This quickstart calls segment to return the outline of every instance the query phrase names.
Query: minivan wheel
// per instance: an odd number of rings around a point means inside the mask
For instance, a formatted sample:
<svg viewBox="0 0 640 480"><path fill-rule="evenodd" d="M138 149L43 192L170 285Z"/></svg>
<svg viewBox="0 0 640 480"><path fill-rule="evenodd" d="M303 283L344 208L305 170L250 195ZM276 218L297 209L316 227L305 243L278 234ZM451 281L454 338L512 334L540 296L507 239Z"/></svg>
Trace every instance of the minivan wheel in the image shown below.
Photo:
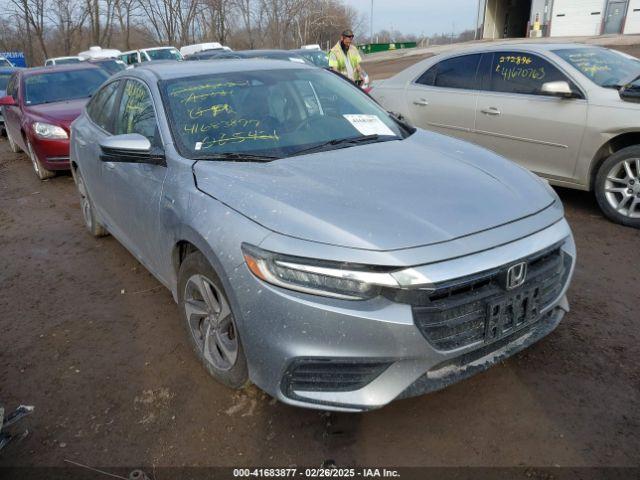
<svg viewBox="0 0 640 480"><path fill-rule="evenodd" d="M599 205L607 217L615 222L631 227L640 228L640 146L632 146L621 150L615 153L604 162L598 171L595 184L595 194Z"/></svg>
<svg viewBox="0 0 640 480"><path fill-rule="evenodd" d="M27 154L31 160L36 174L40 180L44 180L55 176L55 172L47 169L44 167L42 165L34 151L29 141L27 139L26 143L28 152Z"/></svg>
<svg viewBox="0 0 640 480"><path fill-rule="evenodd" d="M5 133L6 133L9 144L10 150L14 153L19 153L21 150L17 144L16 144L12 138L11 133L10 135L9 130L5 128Z"/></svg>
<svg viewBox="0 0 640 480"><path fill-rule="evenodd" d="M94 207L89 197L83 178L79 172L75 172L74 176L75 178L76 184L80 197L81 209L85 225L90 233L95 237L107 236L108 232L104 226L97 220Z"/></svg>
<svg viewBox="0 0 640 480"><path fill-rule="evenodd" d="M186 257L179 270L178 283L179 305L183 323L186 329L189 340L196 354L208 372L220 382L232 388L241 388L248 382L248 368L237 326L227 297L218 276L204 256L199 252L193 252Z"/></svg>

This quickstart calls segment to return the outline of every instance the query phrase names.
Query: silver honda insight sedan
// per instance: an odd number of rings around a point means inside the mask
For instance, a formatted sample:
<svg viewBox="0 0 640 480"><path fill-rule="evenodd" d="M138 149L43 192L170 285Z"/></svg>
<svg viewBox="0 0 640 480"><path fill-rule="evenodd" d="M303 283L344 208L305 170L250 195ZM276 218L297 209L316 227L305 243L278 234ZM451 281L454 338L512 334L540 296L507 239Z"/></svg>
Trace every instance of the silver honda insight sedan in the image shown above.
<svg viewBox="0 0 640 480"><path fill-rule="evenodd" d="M380 407L394 400L438 390L480 371L535 342L553 330L568 310L566 295L577 253L560 201L548 184L523 168L481 148L439 134L414 129L388 114L364 93L340 77L321 69L278 60L240 60L149 65L116 74L103 85L71 128L71 159L86 226L95 237L111 233L174 294L189 341L200 361L214 378L235 389L250 381L287 404L330 410L359 411Z"/></svg>

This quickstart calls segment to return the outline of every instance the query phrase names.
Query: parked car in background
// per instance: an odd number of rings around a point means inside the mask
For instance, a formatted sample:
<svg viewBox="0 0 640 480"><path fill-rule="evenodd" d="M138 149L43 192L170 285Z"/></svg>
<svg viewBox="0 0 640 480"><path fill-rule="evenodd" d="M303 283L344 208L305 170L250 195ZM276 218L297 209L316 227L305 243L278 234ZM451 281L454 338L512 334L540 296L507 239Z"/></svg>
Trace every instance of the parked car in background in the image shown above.
<svg viewBox="0 0 640 480"><path fill-rule="evenodd" d="M572 44L525 44L480 46L430 58L411 67L388 80L377 82L371 94L387 109L401 114L415 125L468 140L491 149L548 179L553 185L593 191L602 210L612 221L640 228L640 106L638 102L638 89L628 88L640 74L640 60L601 47Z"/></svg>
<svg viewBox="0 0 640 480"><path fill-rule="evenodd" d="M13 67L14 65L6 58L2 56L0 56L0 67Z"/></svg>
<svg viewBox="0 0 640 480"><path fill-rule="evenodd" d="M56 170L69 170L69 135L71 122L78 116L93 93L109 77L105 71L95 66L84 63L77 65L23 69L13 73L7 85L6 96L0 98L0 105L3 109L7 134L10 147L13 152L23 151L27 153L39 178L43 180L54 175Z"/></svg>
<svg viewBox="0 0 640 480"><path fill-rule="evenodd" d="M273 50L264 49L260 50L246 50L233 52L245 58L252 58L267 59L280 60L304 64L313 65L313 63L305 58L296 53L284 50Z"/></svg>
<svg viewBox="0 0 640 480"><path fill-rule="evenodd" d="M11 76L18 68L14 67L0 66L0 99L6 95L6 88L8 83ZM2 109L0 106L0 135L5 133L4 119Z"/></svg>
<svg viewBox="0 0 640 480"><path fill-rule="evenodd" d="M118 58L128 65L135 65L143 62L161 60L171 60L182 61L183 58L179 50L174 47L156 47L150 48L123 52Z"/></svg>
<svg viewBox="0 0 640 480"><path fill-rule="evenodd" d="M121 51L116 49L104 49L99 46L92 46L87 50L79 53L78 56L84 60L111 59L116 59L121 53Z"/></svg>
<svg viewBox="0 0 640 480"><path fill-rule="evenodd" d="M204 42L206 43L201 43L189 45L184 46L180 48L180 53L185 59L189 56L202 51L217 50L228 51L232 50L228 47L223 45L218 42Z"/></svg>
<svg viewBox="0 0 640 480"><path fill-rule="evenodd" d="M480 371L539 340L556 327L568 309L566 293L574 267L576 248L559 199L547 182L515 164L475 145L407 126L390 115L354 85L338 75L306 64L256 60L238 60L223 62L150 63L115 75L99 90L72 126L71 161L86 227L96 237L110 232L174 294L189 341L207 372L226 385L239 389L249 380L285 403L328 410L360 411L382 406L393 400L440 389Z"/></svg>
<svg viewBox="0 0 640 480"><path fill-rule="evenodd" d="M118 59L108 58L104 58L102 59L97 59L87 60L87 63L95 65L101 68L106 71L110 75L112 75L127 68L127 65L122 61Z"/></svg>
<svg viewBox="0 0 640 480"><path fill-rule="evenodd" d="M328 57L327 53L321 50L317 49L307 49L303 48L296 50L290 50L291 52L296 54L306 59L315 65L321 68L329 68Z"/></svg>
<svg viewBox="0 0 640 480"><path fill-rule="evenodd" d="M65 56L63 57L59 57L49 58L45 60L44 66L66 65L80 63L83 59L78 56Z"/></svg>
<svg viewBox="0 0 640 480"><path fill-rule="evenodd" d="M206 50L194 53L184 59L191 61L198 60L214 60L235 59L244 58L243 56L235 52L221 49L217 49L215 50Z"/></svg>

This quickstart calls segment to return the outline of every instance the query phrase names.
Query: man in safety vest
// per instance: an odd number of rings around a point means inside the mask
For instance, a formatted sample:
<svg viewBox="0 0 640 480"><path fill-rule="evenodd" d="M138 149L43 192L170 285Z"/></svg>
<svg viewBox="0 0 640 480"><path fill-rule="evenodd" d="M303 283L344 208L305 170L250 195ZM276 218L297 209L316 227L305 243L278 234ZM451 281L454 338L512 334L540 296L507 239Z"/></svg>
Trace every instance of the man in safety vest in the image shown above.
<svg viewBox="0 0 640 480"><path fill-rule="evenodd" d="M342 32L341 39L329 52L329 67L333 70L341 74L357 84L361 82L362 77L360 64L362 60L357 48L352 44L354 35L351 30L346 30Z"/></svg>

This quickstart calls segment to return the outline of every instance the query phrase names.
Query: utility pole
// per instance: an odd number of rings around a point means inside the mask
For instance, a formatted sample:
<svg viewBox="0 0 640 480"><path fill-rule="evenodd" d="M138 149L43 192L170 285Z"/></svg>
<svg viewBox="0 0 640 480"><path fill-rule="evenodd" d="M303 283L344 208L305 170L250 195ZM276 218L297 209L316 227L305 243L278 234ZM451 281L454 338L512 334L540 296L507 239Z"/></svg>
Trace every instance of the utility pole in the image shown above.
<svg viewBox="0 0 640 480"><path fill-rule="evenodd" d="M370 22L370 43L373 43L374 39L373 41L373 14L374 0L371 0Z"/></svg>

